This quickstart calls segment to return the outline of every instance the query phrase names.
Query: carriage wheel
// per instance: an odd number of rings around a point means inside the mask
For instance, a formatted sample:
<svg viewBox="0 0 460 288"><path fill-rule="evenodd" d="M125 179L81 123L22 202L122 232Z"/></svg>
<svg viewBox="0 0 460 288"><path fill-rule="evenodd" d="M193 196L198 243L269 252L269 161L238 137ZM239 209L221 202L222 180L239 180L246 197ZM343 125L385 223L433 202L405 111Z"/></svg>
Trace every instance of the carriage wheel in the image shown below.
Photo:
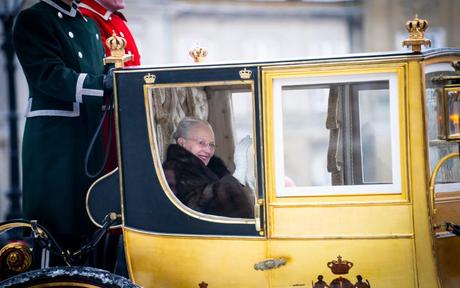
<svg viewBox="0 0 460 288"><path fill-rule="evenodd" d="M139 287L126 278L116 275L104 270L88 267L51 267L43 269L31 271L20 274L6 280L0 283L0 287L10 288L29 287L27 288L66 287L103 288L119 288L123 287L130 288L139 288Z"/></svg>

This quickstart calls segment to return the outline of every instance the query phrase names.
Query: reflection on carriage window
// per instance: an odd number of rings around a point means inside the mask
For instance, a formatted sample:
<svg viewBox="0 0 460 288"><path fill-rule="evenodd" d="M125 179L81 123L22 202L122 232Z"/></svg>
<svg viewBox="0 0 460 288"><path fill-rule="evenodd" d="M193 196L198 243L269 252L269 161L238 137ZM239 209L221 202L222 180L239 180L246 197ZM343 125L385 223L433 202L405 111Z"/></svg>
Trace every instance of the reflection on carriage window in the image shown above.
<svg viewBox="0 0 460 288"><path fill-rule="evenodd" d="M390 124L390 108L389 85L388 80L362 83L340 83L334 84L283 86L281 90L282 96L282 121L284 152L284 172L289 178L283 178L286 187L294 183L298 186L323 186L377 184L385 184L392 183L392 152Z"/></svg>
<svg viewBox="0 0 460 288"><path fill-rule="evenodd" d="M158 146L166 180L175 196L185 205L199 212L214 215L239 218L253 218L254 196L254 167L253 163L254 155L252 150L253 126L252 94L249 85L231 85L207 86L151 89L150 94L153 104L152 108Z"/></svg>

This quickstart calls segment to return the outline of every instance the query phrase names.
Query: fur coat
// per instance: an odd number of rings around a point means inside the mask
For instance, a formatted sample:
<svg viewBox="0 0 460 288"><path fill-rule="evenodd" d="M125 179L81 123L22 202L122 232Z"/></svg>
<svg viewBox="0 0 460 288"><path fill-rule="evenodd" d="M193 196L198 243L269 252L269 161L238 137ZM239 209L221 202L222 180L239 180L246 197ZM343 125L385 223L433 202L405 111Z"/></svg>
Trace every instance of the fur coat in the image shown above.
<svg viewBox="0 0 460 288"><path fill-rule="evenodd" d="M229 217L246 218L254 218L254 202L251 191L241 184L237 179L232 176L221 159L215 156L211 158L207 166L197 157L177 144L172 144L168 147L166 160L163 164L164 172L169 185L171 189L182 203L195 210L203 213Z"/></svg>

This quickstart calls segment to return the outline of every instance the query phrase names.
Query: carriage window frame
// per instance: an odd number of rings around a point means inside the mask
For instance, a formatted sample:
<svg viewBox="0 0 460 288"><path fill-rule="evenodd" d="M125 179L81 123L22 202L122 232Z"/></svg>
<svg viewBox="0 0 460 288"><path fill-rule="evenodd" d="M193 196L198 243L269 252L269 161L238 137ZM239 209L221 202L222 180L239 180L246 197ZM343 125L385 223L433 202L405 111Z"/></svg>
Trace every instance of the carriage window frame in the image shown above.
<svg viewBox="0 0 460 288"><path fill-rule="evenodd" d="M209 222L225 224L255 224L258 220L256 212L254 218L237 218L208 214L197 211L189 207L183 203L177 198L167 182L163 167L158 146L158 136L154 127L156 122L155 118L153 94L154 89L159 88L200 87L235 85L235 86L248 85L250 88L253 116L253 138L257 135L255 125L256 118L255 103L256 99L254 84L254 80L229 80L227 81L185 82L175 83L144 84L144 96L147 124L151 154L153 163L155 167L156 176L162 188L163 192L175 207L182 212L194 218ZM257 169L255 168L254 172L255 184L253 193L256 195L255 203L257 203L259 197L259 186L257 173ZM258 166L257 161L256 153L254 153L254 167ZM255 144L253 139L253 148L255 152Z"/></svg>
<svg viewBox="0 0 460 288"><path fill-rule="evenodd" d="M379 194L402 194L402 190L401 149L400 145L401 141L399 121L400 117L399 106L399 84L397 72L385 72L383 73L376 73L345 75L337 75L298 77L286 77L274 78L272 83L273 99L272 97L273 117L274 148L275 180L275 197L321 196ZM388 81L390 122L392 169L392 183L386 184L366 184L334 186L330 185L316 186L285 187L284 182L285 176L283 132L283 119L282 90L283 86L325 85L336 84L362 84L378 81Z"/></svg>

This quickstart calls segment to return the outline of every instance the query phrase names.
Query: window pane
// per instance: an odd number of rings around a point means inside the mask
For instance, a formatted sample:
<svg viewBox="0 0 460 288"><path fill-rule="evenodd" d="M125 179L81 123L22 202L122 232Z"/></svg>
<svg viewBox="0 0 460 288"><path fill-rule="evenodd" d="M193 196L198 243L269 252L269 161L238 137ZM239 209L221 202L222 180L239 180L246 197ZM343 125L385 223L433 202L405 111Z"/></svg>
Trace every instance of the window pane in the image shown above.
<svg viewBox="0 0 460 288"><path fill-rule="evenodd" d="M327 103L329 92L329 87L284 87L282 91L283 118L285 171L286 178L285 185L308 186L317 186L330 185L330 178L328 174L326 165L327 159L328 143L329 133L325 126L327 114Z"/></svg>
<svg viewBox="0 0 460 288"><path fill-rule="evenodd" d="M152 125L155 133L158 155L154 160L161 159L163 170L163 183L167 183L170 188L164 191L172 201L180 202L186 206L203 214L236 218L253 218L256 185L253 140L253 120L254 116L253 104L254 98L252 85L234 81L237 83L217 83L200 86L196 85L176 87L156 87L150 89L149 97ZM226 201L229 197L238 200Z"/></svg>
<svg viewBox="0 0 460 288"><path fill-rule="evenodd" d="M389 104L388 89L378 89L376 90L359 90L360 126L362 156L362 165L363 183L391 183L392 176L391 171L392 164L391 159L388 155L391 155L391 140Z"/></svg>
<svg viewBox="0 0 460 288"><path fill-rule="evenodd" d="M392 184L392 159L390 109L389 86L388 80L363 83L338 83L317 85L289 86L283 86L281 91L284 155L284 186L327 186L377 184Z"/></svg>

